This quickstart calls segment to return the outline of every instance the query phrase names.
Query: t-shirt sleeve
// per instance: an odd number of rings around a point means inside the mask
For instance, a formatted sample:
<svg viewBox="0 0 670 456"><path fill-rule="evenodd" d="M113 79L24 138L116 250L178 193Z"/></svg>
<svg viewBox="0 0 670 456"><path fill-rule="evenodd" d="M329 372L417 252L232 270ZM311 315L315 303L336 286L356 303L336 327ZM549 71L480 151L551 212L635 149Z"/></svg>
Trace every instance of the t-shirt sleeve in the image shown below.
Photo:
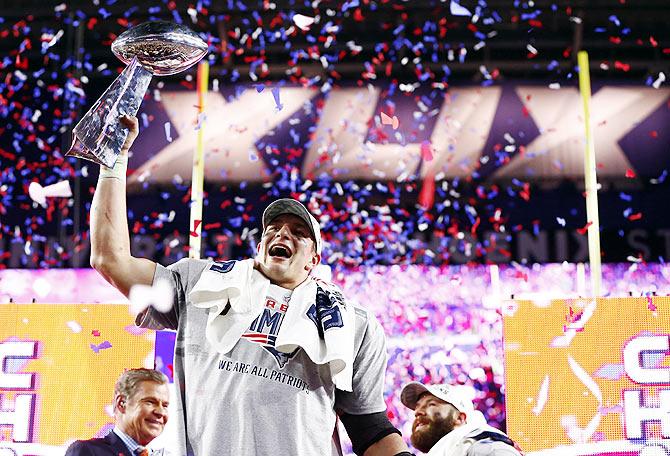
<svg viewBox="0 0 670 456"><path fill-rule="evenodd" d="M362 339L356 340L358 348L354 361L353 372L352 392L336 390L336 409L348 414L359 415L386 411L386 405L383 397L385 376L387 361L386 342L383 329L373 314L362 309L356 308L356 320L363 319Z"/></svg>
<svg viewBox="0 0 670 456"><path fill-rule="evenodd" d="M157 264L153 280L154 287L160 281L167 281L173 292L173 306L168 312L162 313L151 307L150 307L136 316L136 325L145 328L157 330L170 329L177 329L180 313L186 304L188 294L199 278L209 261L205 260L189 259L183 259L167 267Z"/></svg>

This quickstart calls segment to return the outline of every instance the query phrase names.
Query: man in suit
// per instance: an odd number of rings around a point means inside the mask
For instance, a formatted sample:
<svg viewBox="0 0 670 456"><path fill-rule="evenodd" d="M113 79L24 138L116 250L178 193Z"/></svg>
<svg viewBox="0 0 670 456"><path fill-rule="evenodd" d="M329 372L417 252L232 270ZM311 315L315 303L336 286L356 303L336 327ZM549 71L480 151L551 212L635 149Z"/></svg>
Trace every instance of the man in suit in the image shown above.
<svg viewBox="0 0 670 456"><path fill-rule="evenodd" d="M150 442L161 434L168 419L168 413L167 409L169 398L168 381L164 374L156 370L139 368L128 370L122 374L116 384L114 395L114 413L115 425L112 431L104 437L74 442L68 449L65 456L147 456L151 453L146 447Z"/></svg>

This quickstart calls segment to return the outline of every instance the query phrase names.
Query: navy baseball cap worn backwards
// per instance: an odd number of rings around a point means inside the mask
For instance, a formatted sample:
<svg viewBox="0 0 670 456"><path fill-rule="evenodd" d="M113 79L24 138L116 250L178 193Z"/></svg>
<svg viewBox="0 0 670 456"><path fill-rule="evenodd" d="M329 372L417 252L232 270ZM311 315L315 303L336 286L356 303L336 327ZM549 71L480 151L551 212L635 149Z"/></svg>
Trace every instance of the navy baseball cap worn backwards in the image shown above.
<svg viewBox="0 0 670 456"><path fill-rule="evenodd" d="M322 246L322 242L319 223L303 204L296 200L289 198L284 198L276 200L272 203L264 210L262 218L262 227L264 232L266 227L272 220L281 215L287 214L294 215L302 219L309 229L313 237L317 254L321 255Z"/></svg>

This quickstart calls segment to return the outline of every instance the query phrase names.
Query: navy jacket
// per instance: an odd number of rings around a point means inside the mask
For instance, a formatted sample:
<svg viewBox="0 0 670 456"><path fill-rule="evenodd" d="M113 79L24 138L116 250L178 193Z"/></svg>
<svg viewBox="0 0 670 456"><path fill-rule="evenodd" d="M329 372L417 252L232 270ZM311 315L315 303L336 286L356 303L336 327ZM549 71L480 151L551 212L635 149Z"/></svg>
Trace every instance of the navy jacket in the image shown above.
<svg viewBox="0 0 670 456"><path fill-rule="evenodd" d="M73 443L66 451L65 456L133 456L124 443L114 432L110 431L110 433L103 438L96 438L88 440L79 440Z"/></svg>

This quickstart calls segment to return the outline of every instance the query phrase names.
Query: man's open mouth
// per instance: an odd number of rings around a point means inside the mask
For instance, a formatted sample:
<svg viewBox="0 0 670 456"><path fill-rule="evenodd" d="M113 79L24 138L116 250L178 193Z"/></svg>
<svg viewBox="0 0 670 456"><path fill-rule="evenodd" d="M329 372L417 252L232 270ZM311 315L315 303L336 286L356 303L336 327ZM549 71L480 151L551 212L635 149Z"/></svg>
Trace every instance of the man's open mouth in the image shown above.
<svg viewBox="0 0 670 456"><path fill-rule="evenodd" d="M427 421L419 421L415 423L413 427L413 432L415 432L419 430L420 429L424 429L431 424Z"/></svg>
<svg viewBox="0 0 670 456"><path fill-rule="evenodd" d="M284 258L289 259L292 255L292 253L289 248L283 245L278 244L273 246L272 246L269 251L269 255L273 257Z"/></svg>

